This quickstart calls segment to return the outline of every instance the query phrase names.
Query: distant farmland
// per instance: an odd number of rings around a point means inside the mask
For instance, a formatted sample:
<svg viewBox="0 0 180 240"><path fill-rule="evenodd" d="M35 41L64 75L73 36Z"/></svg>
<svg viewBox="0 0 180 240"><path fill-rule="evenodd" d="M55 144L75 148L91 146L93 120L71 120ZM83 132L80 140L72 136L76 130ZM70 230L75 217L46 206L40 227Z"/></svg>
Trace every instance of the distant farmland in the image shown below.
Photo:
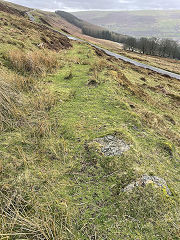
<svg viewBox="0 0 180 240"><path fill-rule="evenodd" d="M180 41L180 10L172 11L154 10L148 11L119 11L118 12L112 11L88 11L78 12L72 13L76 16L91 23L104 27L110 30L115 31L119 33L133 36L138 37L143 37L141 36L149 37L154 36L162 38L171 38Z"/></svg>

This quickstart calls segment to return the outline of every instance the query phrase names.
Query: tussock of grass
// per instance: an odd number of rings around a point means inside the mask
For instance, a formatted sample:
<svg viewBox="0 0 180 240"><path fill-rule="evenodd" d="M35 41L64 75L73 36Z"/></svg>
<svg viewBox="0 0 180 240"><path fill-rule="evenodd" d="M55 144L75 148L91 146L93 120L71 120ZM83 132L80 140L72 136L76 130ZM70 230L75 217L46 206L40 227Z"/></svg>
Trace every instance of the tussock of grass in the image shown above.
<svg viewBox="0 0 180 240"><path fill-rule="evenodd" d="M18 107L19 101L19 97L17 93L9 84L2 80L0 80L0 128L2 131L3 126L7 125L11 125L13 124L13 120L15 121L16 118L20 115L20 111Z"/></svg>
<svg viewBox="0 0 180 240"><path fill-rule="evenodd" d="M38 211L34 214L30 216L34 210L32 205L28 201L24 199L22 195L16 192L15 192L10 196L1 192L0 195L4 202L0 202L2 203L0 210L1 222L1 237L6 236L12 238L17 237L23 237L23 239L39 239L52 240L50 239L59 240L58 233L56 223L56 217L57 213L53 214L50 208L45 209L46 215L42 212ZM29 210L27 214L27 209Z"/></svg>
<svg viewBox="0 0 180 240"><path fill-rule="evenodd" d="M48 73L52 73L54 70L58 68L59 64L56 52L47 51L47 50L42 51L28 52L24 52L21 50L18 49L14 50L10 50L6 55L6 59L9 61L11 66L16 70L24 74L28 73L29 74L33 75L44 76Z"/></svg>
<svg viewBox="0 0 180 240"><path fill-rule="evenodd" d="M40 111L50 111L53 106L55 106L58 101L58 98L56 94L48 89L42 89L36 88L38 89L35 89L33 98L31 103L35 110Z"/></svg>
<svg viewBox="0 0 180 240"><path fill-rule="evenodd" d="M35 79L31 77L27 77L21 76L17 74L13 74L11 83L14 87L20 91L31 91L34 87L35 83Z"/></svg>

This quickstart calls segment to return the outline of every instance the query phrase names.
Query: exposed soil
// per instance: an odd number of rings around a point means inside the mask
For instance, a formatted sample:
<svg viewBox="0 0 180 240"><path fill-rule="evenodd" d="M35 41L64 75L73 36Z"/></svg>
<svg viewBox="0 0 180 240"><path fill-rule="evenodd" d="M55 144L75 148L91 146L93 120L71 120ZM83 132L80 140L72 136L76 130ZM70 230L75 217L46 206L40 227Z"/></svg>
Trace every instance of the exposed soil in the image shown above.
<svg viewBox="0 0 180 240"><path fill-rule="evenodd" d="M56 31L52 30L47 26L35 23L29 23L29 27L33 28L31 29L36 29L41 35L41 37L40 37L42 41L45 45L46 48L58 51L58 50L68 48L72 46L70 43L70 41L67 37Z"/></svg>
<svg viewBox="0 0 180 240"><path fill-rule="evenodd" d="M53 32L52 32L49 30L45 30L44 34L43 32L41 38L41 39L43 43L44 43L46 48L51 49L58 51L60 49L72 47L71 46L69 39L59 33L60 34Z"/></svg>
<svg viewBox="0 0 180 240"><path fill-rule="evenodd" d="M106 55L107 55L104 51L97 48L94 48L95 52L97 55L97 56L102 57Z"/></svg>
<svg viewBox="0 0 180 240"><path fill-rule="evenodd" d="M43 17L41 17L39 18L42 23L51 27L51 23L50 25L49 22Z"/></svg>

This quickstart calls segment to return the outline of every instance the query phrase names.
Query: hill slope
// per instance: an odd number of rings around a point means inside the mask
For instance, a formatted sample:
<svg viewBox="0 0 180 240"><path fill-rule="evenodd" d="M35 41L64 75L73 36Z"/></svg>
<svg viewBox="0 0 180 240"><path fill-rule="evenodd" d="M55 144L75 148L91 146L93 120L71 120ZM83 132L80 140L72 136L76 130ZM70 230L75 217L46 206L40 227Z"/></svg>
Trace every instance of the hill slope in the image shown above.
<svg viewBox="0 0 180 240"><path fill-rule="evenodd" d="M180 41L180 10L174 11L158 11L155 10L151 11L121 11L117 12L113 11L103 11L105 12L98 11L94 11L76 12L72 14L93 24L98 25L119 33L133 36L138 37L150 37L154 36L162 38L172 38L176 40Z"/></svg>
<svg viewBox="0 0 180 240"><path fill-rule="evenodd" d="M65 37L55 32L43 25L32 23L24 16L12 9L9 13L0 5L1 9L0 16L1 20L0 43L0 181L0 235L1 239L56 240L77 240L102 239L113 240L148 239L152 240L161 239L179 239L179 197L180 191L178 175L179 171L180 145L180 121L179 117L180 91L180 82L175 80L112 58L84 43L70 41Z"/></svg>
<svg viewBox="0 0 180 240"><path fill-rule="evenodd" d="M47 12L39 10L36 10L31 13L34 17L35 17L36 21L49 27L51 27L57 30L65 32L77 37L91 42L92 43L109 48L113 47L112 48L117 50L122 49L122 44L117 43L109 40L95 38L84 34L83 35L82 28L81 28L69 22L59 15L55 13L51 12ZM95 26L96 30L100 28Z"/></svg>
<svg viewBox="0 0 180 240"><path fill-rule="evenodd" d="M31 8L23 6L17 4L2 0L0 0L0 3L5 5L7 7L14 8L12 9L17 10L21 12L25 12L33 9L31 9Z"/></svg>

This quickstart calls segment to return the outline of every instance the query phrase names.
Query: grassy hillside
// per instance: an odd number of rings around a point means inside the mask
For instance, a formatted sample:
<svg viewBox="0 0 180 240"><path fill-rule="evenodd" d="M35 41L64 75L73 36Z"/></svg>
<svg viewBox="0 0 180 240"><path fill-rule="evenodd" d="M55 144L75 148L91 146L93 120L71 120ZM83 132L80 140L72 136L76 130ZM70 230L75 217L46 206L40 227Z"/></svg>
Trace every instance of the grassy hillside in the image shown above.
<svg viewBox="0 0 180 240"><path fill-rule="evenodd" d="M87 41L105 48L136 60L140 62L147 63L153 66L162 68L163 69L176 73L180 73L179 67L180 61L156 56L153 56L141 54L134 52L128 51L123 50L123 45L118 43L113 42L108 40L99 39L88 36L83 34L81 28L74 25L65 20L65 19L54 13L46 12L38 10L32 13L38 22L39 22L52 27L55 29L65 32L85 40L87 40Z"/></svg>
<svg viewBox="0 0 180 240"><path fill-rule="evenodd" d="M154 240L161 239L179 239L179 200L180 188L178 176L179 172L180 146L180 121L179 116L180 92L180 81L162 76L148 70L142 69L112 58L84 43L71 42L65 37L48 29L44 26L32 23L26 18L18 14L1 10L0 15L1 20L0 43L0 184L0 239L57 240L73 240L105 239L109 240L146 239ZM120 155L112 155L108 156L97 139L106 136L126 145L126 151ZM164 179L168 185L163 188L151 181L146 185L141 184L130 191L123 191L131 182L140 179L143 175L156 176ZM171 195L167 194L167 187L171 190Z"/></svg>
<svg viewBox="0 0 180 240"><path fill-rule="evenodd" d="M154 36L162 38L172 38L176 40L180 41L180 10L174 11L159 11L154 10L152 11L121 11L117 12L113 11L105 11L103 12L99 11L77 12L72 14L93 24L97 24L98 25L117 32L123 34L125 34L137 37L149 37Z"/></svg>
<svg viewBox="0 0 180 240"><path fill-rule="evenodd" d="M23 6L17 4L2 0L0 0L1 5L2 4L5 4L6 6L14 9L15 10L21 11L24 12L31 10L31 8Z"/></svg>

